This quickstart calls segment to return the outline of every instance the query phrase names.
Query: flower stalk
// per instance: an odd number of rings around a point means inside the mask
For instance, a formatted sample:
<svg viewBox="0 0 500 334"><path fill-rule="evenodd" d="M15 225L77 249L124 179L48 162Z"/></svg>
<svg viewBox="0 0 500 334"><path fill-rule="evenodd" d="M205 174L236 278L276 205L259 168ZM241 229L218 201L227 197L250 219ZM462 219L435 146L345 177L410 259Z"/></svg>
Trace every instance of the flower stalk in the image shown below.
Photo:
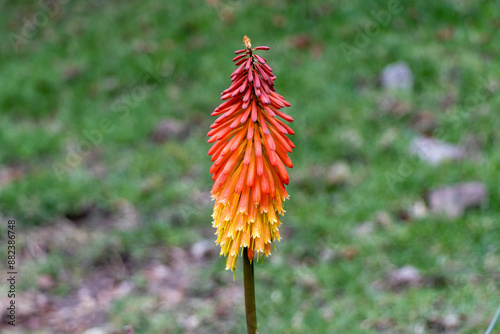
<svg viewBox="0 0 500 334"><path fill-rule="evenodd" d="M247 328L247 334L256 334L257 332L256 302L255 297L254 270L254 266L253 262L248 258L247 248L244 249L243 262L244 288L245 302L245 308Z"/></svg>

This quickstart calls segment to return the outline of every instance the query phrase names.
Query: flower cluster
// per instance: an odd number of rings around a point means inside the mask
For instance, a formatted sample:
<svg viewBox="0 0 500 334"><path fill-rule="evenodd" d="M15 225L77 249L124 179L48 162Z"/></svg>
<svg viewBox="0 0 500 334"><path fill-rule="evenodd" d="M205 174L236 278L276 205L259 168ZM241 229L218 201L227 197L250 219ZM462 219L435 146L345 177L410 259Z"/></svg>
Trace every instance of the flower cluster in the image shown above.
<svg viewBox="0 0 500 334"><path fill-rule="evenodd" d="M281 95L275 92L274 84L275 76L264 58L253 53L257 50L269 50L268 46L259 46L252 49L250 39L245 35L244 40L245 49L235 51L236 56L233 60L238 67L231 75L232 85L222 93L222 100L226 100L213 111L212 116L219 116L211 126L209 143L214 143L208 153L214 163L210 169L214 183L211 193L215 202L213 214L213 225L217 230L217 243L221 248L221 255L227 256L226 269L235 270L237 257L241 247L247 248L250 261L254 258L254 252L268 256L271 250L271 243L280 239L278 228L281 224L279 215L283 215L283 201L289 197L284 186L290 182L286 167L292 168L292 162L287 154L295 147L286 134L294 135L293 130L276 116L292 123L293 118L279 110L290 105Z"/></svg>

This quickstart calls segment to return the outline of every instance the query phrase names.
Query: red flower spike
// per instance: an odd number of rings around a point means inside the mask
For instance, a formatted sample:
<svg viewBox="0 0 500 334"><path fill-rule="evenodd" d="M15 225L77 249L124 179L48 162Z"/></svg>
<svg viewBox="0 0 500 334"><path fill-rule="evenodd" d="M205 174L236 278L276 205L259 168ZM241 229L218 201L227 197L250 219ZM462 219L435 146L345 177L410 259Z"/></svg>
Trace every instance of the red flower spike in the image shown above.
<svg viewBox="0 0 500 334"><path fill-rule="evenodd" d="M265 59L252 52L258 50L269 50L268 46L259 46L252 49L250 39L245 35L244 40L245 49L235 51L236 56L232 59L238 67L231 75L232 85L221 94L224 101L211 115L219 117L210 127L208 142L213 144L208 153L214 163L210 169L214 183L211 193L215 202L213 214L213 225L218 236L216 242L221 248L221 255L227 256L226 269L236 270L236 260L240 247L247 247L248 256L251 260L260 255L270 255L271 243L281 238L278 229L281 224L280 215L284 215L283 201L289 197L284 186L290 181L287 169L294 165L288 155L295 146L287 136L295 133L277 117L289 122L293 121L292 117L284 113L279 109L291 105L279 94L275 93L274 83L275 77Z"/></svg>

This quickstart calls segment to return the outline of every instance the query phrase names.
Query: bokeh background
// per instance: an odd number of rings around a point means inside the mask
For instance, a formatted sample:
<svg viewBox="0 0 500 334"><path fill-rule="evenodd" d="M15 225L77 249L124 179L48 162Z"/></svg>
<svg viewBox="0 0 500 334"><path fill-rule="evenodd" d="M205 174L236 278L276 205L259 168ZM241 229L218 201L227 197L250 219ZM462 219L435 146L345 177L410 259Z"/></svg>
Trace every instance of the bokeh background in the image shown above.
<svg viewBox="0 0 500 334"><path fill-rule="evenodd" d="M210 114L219 103L220 93L230 85L233 51L240 48L245 33L255 45L270 45L270 51L260 51L277 75L276 88L293 106L284 110L294 117L295 148L281 235L272 256L256 266L258 323L261 333L475 333L484 332L500 302L499 148L500 64L498 1L233 1L229 0L183 1L72 1L66 0L0 1L1 5L0 72L0 183L1 237L5 242L7 218L17 220L17 327L6 326L3 311L1 333L124 333L128 323L139 333L245 333L241 268L234 274L224 270L225 259L219 257L211 221L211 182L206 132L214 119ZM6 246L0 248L2 271L6 271ZM6 286L1 286L0 305L7 304Z"/></svg>

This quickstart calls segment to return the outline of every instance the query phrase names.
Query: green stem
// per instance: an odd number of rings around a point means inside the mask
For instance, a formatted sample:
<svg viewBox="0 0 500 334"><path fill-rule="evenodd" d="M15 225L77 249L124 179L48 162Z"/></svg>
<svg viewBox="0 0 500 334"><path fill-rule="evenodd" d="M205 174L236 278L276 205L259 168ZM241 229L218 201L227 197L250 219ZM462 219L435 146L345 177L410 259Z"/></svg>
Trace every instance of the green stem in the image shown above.
<svg viewBox="0 0 500 334"><path fill-rule="evenodd" d="M244 283L245 305L247 328L247 334L257 334L257 324L256 309L255 296L254 275L254 271L253 260L251 263L248 257L248 250L246 247L243 252L244 253L243 258L244 266L243 264Z"/></svg>
<svg viewBox="0 0 500 334"><path fill-rule="evenodd" d="M500 318L500 307L499 307L487 330L486 330L485 334L491 334L496 324Z"/></svg>

